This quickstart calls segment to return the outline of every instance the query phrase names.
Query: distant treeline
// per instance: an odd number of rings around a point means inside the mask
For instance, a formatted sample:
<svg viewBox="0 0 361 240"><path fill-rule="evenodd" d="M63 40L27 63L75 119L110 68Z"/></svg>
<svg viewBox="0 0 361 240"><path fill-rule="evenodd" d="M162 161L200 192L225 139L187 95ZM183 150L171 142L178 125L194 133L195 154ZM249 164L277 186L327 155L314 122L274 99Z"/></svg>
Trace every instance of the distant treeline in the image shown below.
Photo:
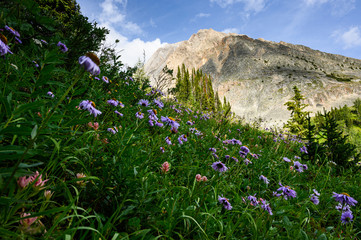
<svg viewBox="0 0 361 240"><path fill-rule="evenodd" d="M211 76L205 74L200 70L192 69L191 73L186 68L184 64L182 66L178 66L178 69L176 79L176 84L174 88L169 91L176 96L179 101L189 104L195 107L200 109L205 110L216 112L220 112L222 111L229 112L231 108L230 103L224 98L222 103L219 97L218 92L213 90Z"/></svg>

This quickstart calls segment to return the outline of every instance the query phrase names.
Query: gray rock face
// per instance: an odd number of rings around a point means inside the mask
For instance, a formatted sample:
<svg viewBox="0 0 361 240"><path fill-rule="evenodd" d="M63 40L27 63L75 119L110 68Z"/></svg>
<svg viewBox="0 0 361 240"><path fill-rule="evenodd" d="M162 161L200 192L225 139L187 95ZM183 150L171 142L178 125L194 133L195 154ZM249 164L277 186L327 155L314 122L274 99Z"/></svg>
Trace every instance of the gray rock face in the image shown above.
<svg viewBox="0 0 361 240"><path fill-rule="evenodd" d="M295 45L283 42L278 43L259 39L252 39L245 35L221 33L210 29L208 30L200 30L197 34L193 34L189 40L165 46L157 50L145 65L145 72L153 79L157 77L165 65L176 73L177 67L184 63L189 70L193 68L199 69L212 76L213 86L218 92L221 99L225 96L230 103L234 112L249 121L260 118L264 120L266 126L276 125L280 126L289 119L290 114L284 105L293 95L293 86L298 86L305 98L305 103L310 105L307 110L314 112L345 105L351 105L356 98L361 98L361 60L322 52L300 45Z"/></svg>

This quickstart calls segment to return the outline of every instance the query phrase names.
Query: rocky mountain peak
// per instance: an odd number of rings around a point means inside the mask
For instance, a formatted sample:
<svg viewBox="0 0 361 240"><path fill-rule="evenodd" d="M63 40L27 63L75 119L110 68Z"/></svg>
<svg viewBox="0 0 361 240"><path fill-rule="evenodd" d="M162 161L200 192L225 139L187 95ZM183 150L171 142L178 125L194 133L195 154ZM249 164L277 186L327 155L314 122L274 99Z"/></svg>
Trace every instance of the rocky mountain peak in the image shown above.
<svg viewBox="0 0 361 240"><path fill-rule="evenodd" d="M231 104L233 110L236 114L249 120L256 118L261 118L267 121L267 125L279 125L289 119L289 113L284 105L293 95L293 86L297 85L306 98L305 102L311 106L306 110L317 112L324 108L328 109L346 104L351 105L356 98L361 97L361 60L323 52L305 46L282 42L278 43L261 39L254 39L245 35L221 33L211 29L202 29L185 41L167 45L157 50L145 65L145 72L154 80L166 64L176 74L177 67L183 64L190 70L193 68L200 69L205 73L211 75L213 80L213 88L218 91L222 99L224 95Z"/></svg>

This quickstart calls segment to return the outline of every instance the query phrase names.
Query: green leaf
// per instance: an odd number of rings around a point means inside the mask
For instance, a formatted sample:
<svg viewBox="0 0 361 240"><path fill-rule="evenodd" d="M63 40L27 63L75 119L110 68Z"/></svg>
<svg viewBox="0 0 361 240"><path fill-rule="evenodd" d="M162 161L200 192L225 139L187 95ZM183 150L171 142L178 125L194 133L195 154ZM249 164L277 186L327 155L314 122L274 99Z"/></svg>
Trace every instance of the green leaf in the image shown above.
<svg viewBox="0 0 361 240"><path fill-rule="evenodd" d="M16 115L20 114L26 111L31 110L38 109L46 103L44 100L38 100L40 101L36 101L29 103L18 106L15 110L13 114Z"/></svg>
<svg viewBox="0 0 361 240"><path fill-rule="evenodd" d="M317 239L318 240L327 240L327 238L325 234L324 233L320 235Z"/></svg>
<svg viewBox="0 0 361 240"><path fill-rule="evenodd" d="M38 125L35 125L31 133L31 139L34 139L36 137L38 128Z"/></svg>

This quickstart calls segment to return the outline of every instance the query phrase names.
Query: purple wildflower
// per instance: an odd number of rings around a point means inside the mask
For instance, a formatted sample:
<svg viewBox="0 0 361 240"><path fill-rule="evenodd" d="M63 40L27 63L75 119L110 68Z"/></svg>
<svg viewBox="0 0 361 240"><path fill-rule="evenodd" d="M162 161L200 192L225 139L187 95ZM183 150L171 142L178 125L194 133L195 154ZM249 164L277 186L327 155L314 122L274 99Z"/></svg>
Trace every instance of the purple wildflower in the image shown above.
<svg viewBox="0 0 361 240"><path fill-rule="evenodd" d="M164 106L164 105L160 100L156 99L153 100L153 101L156 106L160 108L163 108Z"/></svg>
<svg viewBox="0 0 361 240"><path fill-rule="evenodd" d="M294 164L295 170L301 173L302 171L303 173L303 168L302 164L298 161L295 161Z"/></svg>
<svg viewBox="0 0 361 240"><path fill-rule="evenodd" d="M160 150L163 154L165 152L165 148L164 147L160 147Z"/></svg>
<svg viewBox="0 0 361 240"><path fill-rule="evenodd" d="M220 196L218 198L219 203L223 205L225 209L229 210L233 209L232 208L231 204L230 204L228 199Z"/></svg>
<svg viewBox="0 0 361 240"><path fill-rule="evenodd" d="M262 204L261 207L265 210L271 215L273 215L272 210L269 203L268 204L265 200L261 199Z"/></svg>
<svg viewBox="0 0 361 240"><path fill-rule="evenodd" d="M333 192L334 195L333 196L337 202L341 203L342 205L346 204L352 206L356 206L354 205L358 203L354 198L350 197L350 195L346 193L343 193L339 194L335 192Z"/></svg>
<svg viewBox="0 0 361 240"><path fill-rule="evenodd" d="M144 114L142 112L138 112L135 114L138 119L143 119L144 118Z"/></svg>
<svg viewBox="0 0 361 240"><path fill-rule="evenodd" d="M149 101L145 99L141 99L138 103L139 105L147 107L149 105Z"/></svg>
<svg viewBox="0 0 361 240"><path fill-rule="evenodd" d="M156 122L155 125L159 127L163 127L164 126L163 123L159 122Z"/></svg>
<svg viewBox="0 0 361 240"><path fill-rule="evenodd" d="M252 206L256 206L260 203L259 202L255 196L256 194L255 195L251 196L253 195L248 196L247 198L251 203Z"/></svg>
<svg viewBox="0 0 361 240"><path fill-rule="evenodd" d="M100 73L100 69L97 63L99 62L99 60L96 55L92 53L89 53L85 56L81 56L78 61L81 66L87 71L91 74L94 75L99 75Z"/></svg>
<svg viewBox="0 0 361 240"><path fill-rule="evenodd" d="M105 76L103 76L102 79L105 83L109 83L109 78Z"/></svg>
<svg viewBox="0 0 361 240"><path fill-rule="evenodd" d="M118 131L119 130L115 127L113 128L108 128L107 131L113 133L111 134L116 134Z"/></svg>
<svg viewBox="0 0 361 240"><path fill-rule="evenodd" d="M213 151L211 152L216 153L218 151L214 148L209 148L209 151Z"/></svg>
<svg viewBox="0 0 361 240"><path fill-rule="evenodd" d="M155 126L154 125L153 120L150 119L148 122L151 127Z"/></svg>
<svg viewBox="0 0 361 240"><path fill-rule="evenodd" d="M117 105L118 107L119 102L117 100L111 99L106 102L111 105L116 107Z"/></svg>
<svg viewBox="0 0 361 240"><path fill-rule="evenodd" d="M225 155L225 159L227 160L231 157L229 155Z"/></svg>
<svg viewBox="0 0 361 240"><path fill-rule="evenodd" d="M289 197L291 197L295 198L297 194L293 189L290 188L292 187L286 186L282 186L282 185L280 182L279 184L281 187L277 189L277 191L281 191L281 193L274 193L274 195L278 197L283 196L286 201Z"/></svg>
<svg viewBox="0 0 361 240"><path fill-rule="evenodd" d="M10 48L7 44L7 42L6 37L1 34L0 35L0 56L2 56L8 53L13 54L10 50Z"/></svg>
<svg viewBox="0 0 361 240"><path fill-rule="evenodd" d="M119 112L116 110L113 112L115 113L121 117L123 117L123 114Z"/></svg>
<svg viewBox="0 0 361 240"><path fill-rule="evenodd" d="M40 41L45 44L47 45L48 44L45 40L41 39Z"/></svg>
<svg viewBox="0 0 361 240"><path fill-rule="evenodd" d="M253 163L248 159L245 159L244 162L246 165L251 164Z"/></svg>
<svg viewBox="0 0 361 240"><path fill-rule="evenodd" d="M183 136L179 136L178 139L179 144L182 145L183 144L182 137Z"/></svg>
<svg viewBox="0 0 361 240"><path fill-rule="evenodd" d="M303 153L308 154L306 146L304 146L300 148L300 151Z"/></svg>
<svg viewBox="0 0 361 240"><path fill-rule="evenodd" d="M79 105L80 108L86 110L87 110L91 113L90 114L95 116L96 118L97 116L98 115L102 114L102 112L96 109L95 106L94 102L93 102L89 100L83 100Z"/></svg>
<svg viewBox="0 0 361 240"><path fill-rule="evenodd" d="M17 37L21 37L20 36L19 32L18 32L11 27L10 27L6 25L5 24L5 29L15 36Z"/></svg>
<svg viewBox="0 0 361 240"><path fill-rule="evenodd" d="M239 161L236 157L232 157L231 159L237 162Z"/></svg>
<svg viewBox="0 0 361 240"><path fill-rule="evenodd" d="M227 168L225 164L224 164L220 161L216 162L215 161L212 165L212 168L217 171L222 172L223 172L227 171L228 168Z"/></svg>
<svg viewBox="0 0 361 240"><path fill-rule="evenodd" d="M35 67L37 67L38 69L39 65L36 61L31 61L34 63Z"/></svg>
<svg viewBox="0 0 361 240"><path fill-rule="evenodd" d="M173 144L171 142L171 141L170 137L167 136L165 139L166 143L169 145Z"/></svg>
<svg viewBox="0 0 361 240"><path fill-rule="evenodd" d="M53 98L56 96L50 91L48 91L47 94L48 95Z"/></svg>
<svg viewBox="0 0 361 240"><path fill-rule="evenodd" d="M67 52L68 50L68 49L65 44L64 44L59 41L57 44L57 45L60 49L62 52Z"/></svg>
<svg viewBox="0 0 361 240"><path fill-rule="evenodd" d="M341 216L341 222L344 224L351 223L349 222L353 221L353 216L351 211L344 211Z"/></svg>
<svg viewBox="0 0 361 240"><path fill-rule="evenodd" d="M171 126L172 128L179 129L177 128L181 125L175 121L176 120L171 117L167 117L161 116L161 121L166 123L166 124Z"/></svg>
<svg viewBox="0 0 361 240"><path fill-rule="evenodd" d="M288 158L287 157L283 157L283 160L286 162L290 162L292 161Z"/></svg>
<svg viewBox="0 0 361 240"><path fill-rule="evenodd" d="M262 175L258 178L261 180L265 182L263 183L269 184L269 180L267 179L268 178L263 175Z"/></svg>
<svg viewBox="0 0 361 240"><path fill-rule="evenodd" d="M187 121L186 124L192 126L194 123L191 121Z"/></svg>
<svg viewBox="0 0 361 240"><path fill-rule="evenodd" d="M351 210L350 206L346 204L347 205L342 205L340 202L335 208L336 210L344 212L345 211L351 211Z"/></svg>

